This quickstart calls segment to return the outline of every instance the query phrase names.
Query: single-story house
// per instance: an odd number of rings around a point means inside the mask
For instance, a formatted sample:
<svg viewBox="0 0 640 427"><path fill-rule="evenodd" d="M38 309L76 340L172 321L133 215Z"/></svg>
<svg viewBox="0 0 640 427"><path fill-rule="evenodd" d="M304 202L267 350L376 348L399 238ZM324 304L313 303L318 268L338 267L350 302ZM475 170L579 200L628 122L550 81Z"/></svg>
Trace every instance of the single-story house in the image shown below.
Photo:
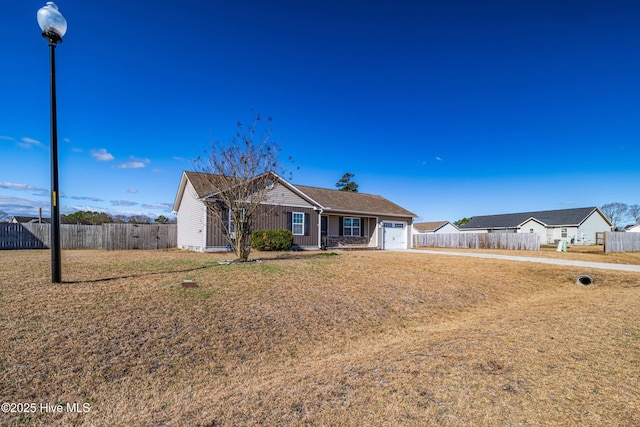
<svg viewBox="0 0 640 427"><path fill-rule="evenodd" d="M480 216L473 217L470 221L460 227L462 232L483 233L537 233L540 237L541 244L556 244L559 240L566 239L568 243L577 244L596 244L596 233L611 231L612 223L597 207L568 209L517 213L496 215Z"/></svg>
<svg viewBox="0 0 640 427"><path fill-rule="evenodd" d="M292 184L273 173L273 183L268 190L264 213L257 218L254 229L288 229L293 232L295 245L305 248L323 248L358 247L384 249L406 249L411 247L411 226L415 214L378 195L366 194ZM177 218L177 243L179 248L202 252L225 249L227 243L216 215L211 214L207 206L212 200L211 195L224 190L214 187L215 175L197 172L183 171L174 204L173 210Z"/></svg>
<svg viewBox="0 0 640 427"><path fill-rule="evenodd" d="M435 233L439 234L450 233L460 233L460 229L455 225L448 221L437 221L435 222L422 222L413 224L413 235L429 234L433 234Z"/></svg>

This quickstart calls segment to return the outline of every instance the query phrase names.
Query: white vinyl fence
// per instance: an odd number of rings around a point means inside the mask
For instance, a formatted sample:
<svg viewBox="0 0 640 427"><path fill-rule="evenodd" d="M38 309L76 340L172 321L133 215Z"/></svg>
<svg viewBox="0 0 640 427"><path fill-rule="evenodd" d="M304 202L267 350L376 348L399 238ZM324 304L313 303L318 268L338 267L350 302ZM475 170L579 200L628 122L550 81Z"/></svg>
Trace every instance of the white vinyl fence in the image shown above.
<svg viewBox="0 0 640 427"><path fill-rule="evenodd" d="M626 232L606 232L604 235L604 253L621 252L629 252L640 251L640 233Z"/></svg>
<svg viewBox="0 0 640 427"><path fill-rule="evenodd" d="M537 233L458 233L444 234L430 233L426 234L414 235L414 247L466 248L485 249L535 250L540 250L540 239Z"/></svg>
<svg viewBox="0 0 640 427"><path fill-rule="evenodd" d="M138 249L163 249L177 247L177 226L173 224L122 224L82 225L60 224L60 241L62 249L94 249L115 250ZM0 249L44 249L50 247L50 225L30 223L26 224L0 223Z"/></svg>

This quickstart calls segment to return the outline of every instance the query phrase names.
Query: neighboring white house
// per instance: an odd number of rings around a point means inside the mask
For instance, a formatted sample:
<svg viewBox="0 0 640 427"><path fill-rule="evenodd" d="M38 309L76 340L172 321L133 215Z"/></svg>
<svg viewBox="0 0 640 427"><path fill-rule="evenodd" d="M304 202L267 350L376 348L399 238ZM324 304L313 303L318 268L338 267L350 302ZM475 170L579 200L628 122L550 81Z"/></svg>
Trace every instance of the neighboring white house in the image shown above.
<svg viewBox="0 0 640 427"><path fill-rule="evenodd" d="M625 232L639 232L640 234L640 224L634 224L636 225L632 225L625 227Z"/></svg>
<svg viewBox="0 0 640 427"><path fill-rule="evenodd" d="M535 233L539 235L541 244L554 244L563 239L572 244L580 244L587 245L596 243L596 233L611 231L612 222L596 207L530 212L472 217L470 221L460 227L461 232L472 233Z"/></svg>
<svg viewBox="0 0 640 427"><path fill-rule="evenodd" d="M448 221L438 221L436 222L428 222L414 223L412 231L413 235L430 234L439 233L437 234L452 233L460 233L460 229L453 224Z"/></svg>

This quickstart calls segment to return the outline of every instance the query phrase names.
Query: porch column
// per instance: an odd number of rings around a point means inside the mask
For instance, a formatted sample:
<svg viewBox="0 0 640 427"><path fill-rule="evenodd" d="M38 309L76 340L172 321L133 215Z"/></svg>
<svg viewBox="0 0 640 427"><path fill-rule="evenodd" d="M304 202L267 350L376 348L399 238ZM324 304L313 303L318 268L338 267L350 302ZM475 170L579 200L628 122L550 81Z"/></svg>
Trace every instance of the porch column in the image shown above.
<svg viewBox="0 0 640 427"><path fill-rule="evenodd" d="M323 210L321 209L319 210L318 211L318 225L317 223L318 231L318 248L321 249L322 247L322 216Z"/></svg>

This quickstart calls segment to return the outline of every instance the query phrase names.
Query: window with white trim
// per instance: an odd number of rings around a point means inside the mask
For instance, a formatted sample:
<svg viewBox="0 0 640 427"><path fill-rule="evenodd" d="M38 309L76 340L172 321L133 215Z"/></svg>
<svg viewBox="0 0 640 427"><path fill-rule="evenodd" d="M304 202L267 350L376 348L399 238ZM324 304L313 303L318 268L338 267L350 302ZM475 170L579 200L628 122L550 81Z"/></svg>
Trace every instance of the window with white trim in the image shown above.
<svg viewBox="0 0 640 427"><path fill-rule="evenodd" d="M347 218L343 218L343 236L361 236L361 218L351 218L345 217Z"/></svg>
<svg viewBox="0 0 640 427"><path fill-rule="evenodd" d="M304 213L297 212L293 212L292 215L292 230L291 230L293 235L304 235L304 217L305 217Z"/></svg>
<svg viewBox="0 0 640 427"><path fill-rule="evenodd" d="M567 228L561 228L561 238L567 238Z"/></svg>
<svg viewBox="0 0 640 427"><path fill-rule="evenodd" d="M235 239L235 223L233 217L233 210L229 208L228 211L228 226L229 236L231 239ZM245 214L245 210L243 209L242 208L241 213L240 221L244 221Z"/></svg>

